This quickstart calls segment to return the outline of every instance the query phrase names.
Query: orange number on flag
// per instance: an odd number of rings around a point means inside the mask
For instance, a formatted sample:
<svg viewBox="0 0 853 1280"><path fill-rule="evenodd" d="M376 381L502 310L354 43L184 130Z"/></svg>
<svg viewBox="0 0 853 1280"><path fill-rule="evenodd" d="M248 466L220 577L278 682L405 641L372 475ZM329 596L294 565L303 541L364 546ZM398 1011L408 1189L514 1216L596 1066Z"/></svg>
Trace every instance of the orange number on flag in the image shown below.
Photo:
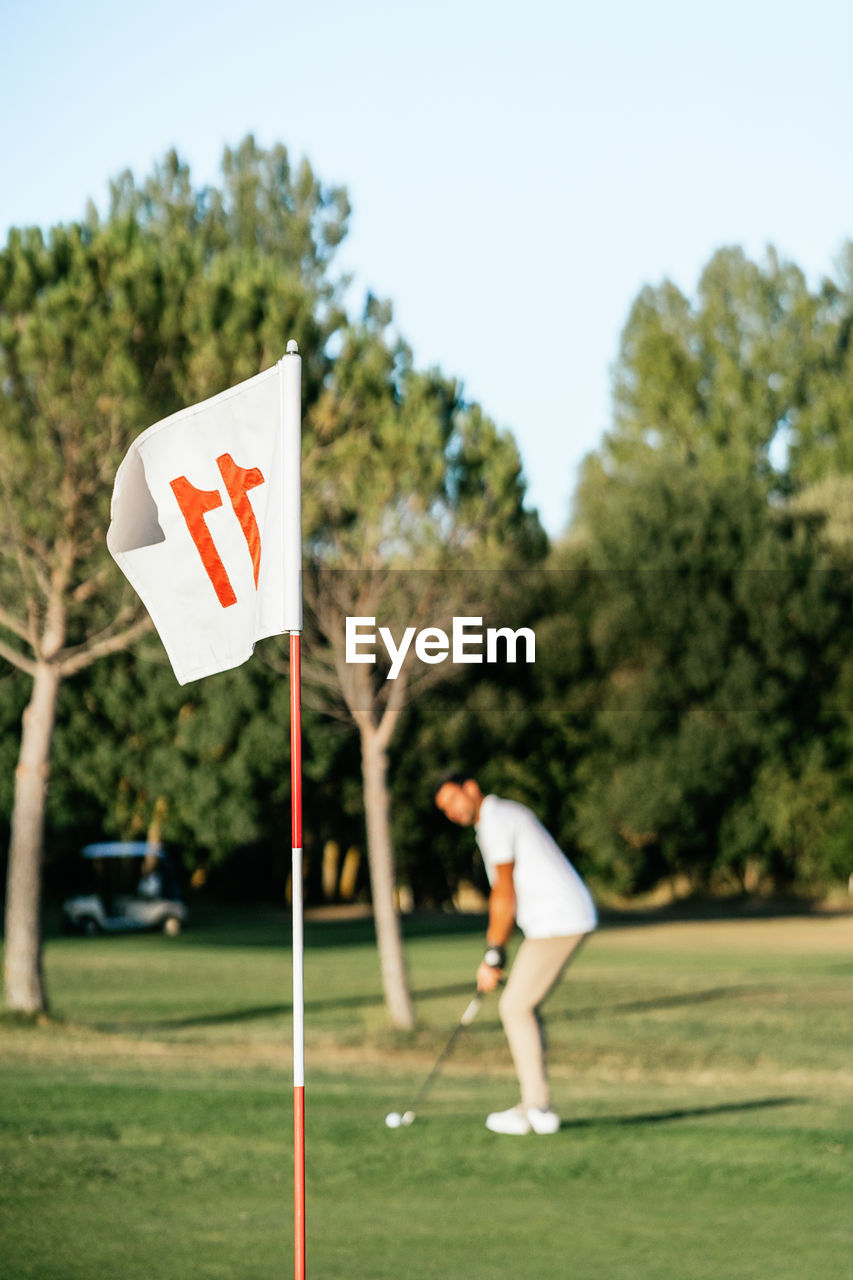
<svg viewBox="0 0 853 1280"><path fill-rule="evenodd" d="M189 482L184 475L169 482L186 522L190 534L197 548L203 564L223 608L235 604L237 599L223 564L204 519L206 514L222 506L222 496L217 490L207 491L198 489Z"/></svg>
<svg viewBox="0 0 853 1280"><path fill-rule="evenodd" d="M237 599L227 573L204 518L206 514L224 505L219 490L206 491L196 488L184 475L171 481L170 485L212 585L222 607L226 608L236 603ZM216 461L228 496L245 538L252 559L255 587L258 586L261 550L260 534L254 512L247 496L249 490L263 483L264 478L260 469L239 467L228 453L219 456Z"/></svg>
<svg viewBox="0 0 853 1280"><path fill-rule="evenodd" d="M261 549L260 536L254 512L247 496L249 490L262 484L265 480L259 468L244 468L237 465L228 453L219 456L216 460L228 495L248 545L253 565L255 588L258 585Z"/></svg>

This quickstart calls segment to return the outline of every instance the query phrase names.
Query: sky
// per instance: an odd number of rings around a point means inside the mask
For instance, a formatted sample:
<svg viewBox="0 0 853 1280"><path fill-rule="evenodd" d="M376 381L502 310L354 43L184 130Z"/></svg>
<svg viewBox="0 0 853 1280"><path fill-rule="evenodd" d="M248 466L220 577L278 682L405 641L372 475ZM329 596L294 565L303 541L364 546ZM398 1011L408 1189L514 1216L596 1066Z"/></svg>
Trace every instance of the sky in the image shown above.
<svg viewBox="0 0 853 1280"><path fill-rule="evenodd" d="M393 302L396 329L413 349L416 364L451 374L519 444L531 501L551 535L567 525L580 462L600 444L611 418L611 373L630 306L642 287L669 278L692 297L703 267L718 248L736 244L759 260L771 244L816 282L830 274L853 229L853 167L851 160L853 6L834 2L637 0L435 0L429 5L396 0L244 1L151 0L144 6L120 6L113 0L0 0L0 239L14 226L49 225L81 216L89 199L104 209L111 179L128 168L141 182L173 146L190 166L194 184L217 183L222 152L252 132L262 147L284 142L295 161L306 156L323 184L346 186L353 208L350 232L335 262L353 275L349 304L357 313L368 290Z"/></svg>

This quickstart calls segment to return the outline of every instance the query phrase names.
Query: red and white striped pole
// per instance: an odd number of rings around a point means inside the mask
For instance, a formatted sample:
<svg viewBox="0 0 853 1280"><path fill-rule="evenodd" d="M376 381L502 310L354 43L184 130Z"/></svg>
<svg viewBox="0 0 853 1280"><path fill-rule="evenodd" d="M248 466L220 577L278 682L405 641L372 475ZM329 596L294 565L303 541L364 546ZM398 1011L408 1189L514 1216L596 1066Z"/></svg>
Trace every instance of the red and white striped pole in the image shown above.
<svg viewBox="0 0 853 1280"><path fill-rule="evenodd" d="M292 836L292 910L294 1145L294 1242L295 1280L306 1280L305 1124L303 910L301 674L302 591L301 586L301 362L296 341L287 342L287 353L281 362L282 492L285 497L282 513L282 532L285 572L285 615L290 621L291 802Z"/></svg>
<svg viewBox="0 0 853 1280"><path fill-rule="evenodd" d="M292 871L293 996L294 1173L294 1226L295 1280L304 1280L306 1272L305 1129L304 1064L304 1011L302 821L301 714L301 649L299 633L290 633L291 753Z"/></svg>

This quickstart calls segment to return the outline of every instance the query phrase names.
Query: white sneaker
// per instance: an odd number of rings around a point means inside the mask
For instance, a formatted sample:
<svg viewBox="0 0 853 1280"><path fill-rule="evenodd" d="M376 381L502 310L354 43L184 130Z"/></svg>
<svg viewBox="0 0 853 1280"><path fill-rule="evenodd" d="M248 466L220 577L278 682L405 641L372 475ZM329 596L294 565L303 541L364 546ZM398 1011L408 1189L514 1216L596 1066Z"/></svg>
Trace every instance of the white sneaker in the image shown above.
<svg viewBox="0 0 853 1280"><path fill-rule="evenodd" d="M552 1135L560 1130L560 1118L551 1108L541 1109L533 1107L528 1109L527 1116L531 1127L536 1134L545 1135Z"/></svg>
<svg viewBox="0 0 853 1280"><path fill-rule="evenodd" d="M493 1132L511 1135L524 1135L532 1131L538 1134L554 1134L560 1129L560 1119L552 1109L527 1108L516 1106L505 1111L493 1113L487 1116L486 1127Z"/></svg>
<svg viewBox="0 0 853 1280"><path fill-rule="evenodd" d="M526 1111L520 1106L516 1106L505 1111L492 1113L487 1116L486 1127L493 1132L504 1134L521 1135L529 1133L531 1128Z"/></svg>

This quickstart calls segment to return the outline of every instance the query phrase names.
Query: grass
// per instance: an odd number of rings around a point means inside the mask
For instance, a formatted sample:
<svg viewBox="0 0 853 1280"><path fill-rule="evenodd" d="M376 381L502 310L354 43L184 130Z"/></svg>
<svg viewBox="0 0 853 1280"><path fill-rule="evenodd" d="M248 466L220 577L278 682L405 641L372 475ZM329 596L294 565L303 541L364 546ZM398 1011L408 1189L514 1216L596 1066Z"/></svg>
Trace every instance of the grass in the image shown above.
<svg viewBox="0 0 853 1280"><path fill-rule="evenodd" d="M556 1138L501 1139L483 1129L484 1113L514 1101L514 1081L493 1001L464 1033L411 1128L388 1131L384 1113L406 1108L467 1004L483 922L446 918L409 921L407 955L420 1025L410 1037L386 1028L369 922L307 925L308 1276L330 1280L532 1277L779 1280L847 1280L853 1255L853 1035L849 1013L853 972L853 917L837 916L610 924L590 942L548 1004L553 1096L565 1122ZM45 956L53 1015L41 1026L7 1016L0 1021L0 1269L11 1280L263 1279L292 1273L292 1220L289 924L277 913L233 912L204 918L181 938L49 939Z"/></svg>

